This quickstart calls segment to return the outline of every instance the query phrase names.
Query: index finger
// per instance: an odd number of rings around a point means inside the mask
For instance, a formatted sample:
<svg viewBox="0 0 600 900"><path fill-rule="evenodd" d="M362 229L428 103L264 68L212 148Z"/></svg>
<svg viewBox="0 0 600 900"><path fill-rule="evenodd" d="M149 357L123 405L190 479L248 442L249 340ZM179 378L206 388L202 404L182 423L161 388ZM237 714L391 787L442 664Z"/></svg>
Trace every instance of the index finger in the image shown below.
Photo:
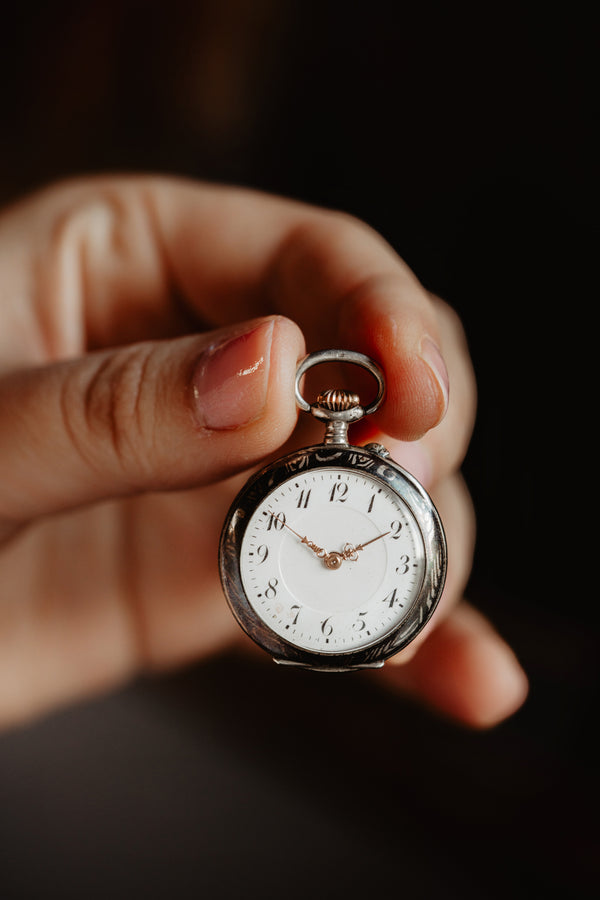
<svg viewBox="0 0 600 900"><path fill-rule="evenodd" d="M273 310L294 319L304 332L309 350L339 346L362 351L375 358L385 369L388 386L388 400L378 417L380 427L388 434L407 441L419 437L442 419L448 402L448 374L438 346L438 322L432 300L405 263L375 231L350 216L252 192L212 189L203 195L203 216L211 226L198 245L198 206L191 192L182 199L175 219L167 213L174 196L164 193L158 203L171 265L185 293L205 314L233 317L251 314Z"/></svg>
<svg viewBox="0 0 600 900"><path fill-rule="evenodd" d="M45 332L52 335L52 354L59 356L131 341L150 339L200 327L216 327L276 311L295 320L303 330L309 350L340 345L372 355L385 369L389 398L378 418L381 429L395 437L409 441L421 435L443 418L448 398L446 367L439 351L436 315L427 293L391 247L374 231L351 217L253 191L200 184L172 178L95 178L56 187L23 206L19 230L30 244L31 270L41 273L34 305L44 319ZM82 322L82 332L74 337L73 322ZM195 317L186 322L183 309Z"/></svg>
<svg viewBox="0 0 600 900"><path fill-rule="evenodd" d="M191 238L199 223L192 195L186 197L187 214L179 215L165 231L171 264L188 297L198 304L204 315L216 314L233 318L248 314L247 303L252 304L252 313L275 311L295 320L303 330L309 350L338 346L367 353L384 366L389 398L378 417L380 428L398 439L414 440L442 420L448 401L448 375L439 347L437 316L431 298L408 267L383 238L365 224L350 216L252 192L212 189L213 193L204 195L205 213L210 221L210 233L198 248ZM164 195L163 204L173 199ZM160 217L167 224L168 215Z"/></svg>

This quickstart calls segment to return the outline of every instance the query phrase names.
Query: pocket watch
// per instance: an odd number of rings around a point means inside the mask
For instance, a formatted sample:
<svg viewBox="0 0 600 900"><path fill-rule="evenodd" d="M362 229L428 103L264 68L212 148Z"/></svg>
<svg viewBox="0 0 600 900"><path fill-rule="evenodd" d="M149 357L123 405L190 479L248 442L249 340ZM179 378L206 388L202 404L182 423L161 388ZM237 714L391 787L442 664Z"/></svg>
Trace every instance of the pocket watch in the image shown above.
<svg viewBox="0 0 600 900"><path fill-rule="evenodd" d="M445 536L439 514L423 486L391 458L386 448L376 442L354 447L348 441L348 425L377 410L385 397L385 382L381 369L368 356L348 350L323 350L303 358L296 371L295 392L298 407L325 423L324 442L289 453L252 475L233 502L223 526L219 551L220 575L226 599L241 628L278 663L325 671L342 671L378 667L412 641L432 616L444 586L447 557ZM312 366L331 361L354 364L366 369L377 382L377 396L364 408L358 396L340 388L322 391L311 405L301 394L302 378Z"/></svg>

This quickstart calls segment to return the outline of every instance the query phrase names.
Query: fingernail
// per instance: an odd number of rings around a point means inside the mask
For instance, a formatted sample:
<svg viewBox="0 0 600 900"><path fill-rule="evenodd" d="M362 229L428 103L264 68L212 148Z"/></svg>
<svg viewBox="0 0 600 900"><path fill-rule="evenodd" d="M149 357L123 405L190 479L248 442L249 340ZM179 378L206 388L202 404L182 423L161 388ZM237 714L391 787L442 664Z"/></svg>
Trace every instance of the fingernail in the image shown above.
<svg viewBox="0 0 600 900"><path fill-rule="evenodd" d="M421 357L428 366L434 375L438 383L443 404L443 408L439 418L441 419L445 413L448 405L449 395L449 379L447 369L441 353L438 347L430 337L426 336L421 343Z"/></svg>
<svg viewBox="0 0 600 900"><path fill-rule="evenodd" d="M260 416L265 406L268 384L270 356L274 319L257 326L246 333L240 334L206 349L198 361L193 378L193 393L197 416L202 426L212 430L230 429L244 425Z"/></svg>

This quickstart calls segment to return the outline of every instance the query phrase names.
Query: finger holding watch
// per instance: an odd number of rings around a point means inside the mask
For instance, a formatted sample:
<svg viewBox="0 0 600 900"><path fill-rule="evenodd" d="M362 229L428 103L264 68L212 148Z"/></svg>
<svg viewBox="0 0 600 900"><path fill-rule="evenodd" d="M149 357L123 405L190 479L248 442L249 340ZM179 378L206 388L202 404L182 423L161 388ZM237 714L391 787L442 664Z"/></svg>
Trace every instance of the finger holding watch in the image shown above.
<svg viewBox="0 0 600 900"><path fill-rule="evenodd" d="M198 438L204 439L214 465L206 478L218 478L257 461L287 437L293 423L293 406L284 395L296 357L304 351L297 321L311 347L345 345L373 355L387 370L390 402L381 412L377 426L401 462L411 456L423 471L415 471L435 492L443 489L449 523L464 519L467 503L462 492L444 490L452 481L467 439L471 415L470 366L457 330L447 327L451 316L425 292L409 269L377 234L352 218L248 191L193 184L182 179L89 178L53 187L4 213L0 223L5 322L2 338L2 405L4 449L16 477L5 480L1 497L6 528L104 498L189 486L199 483ZM272 348L271 366L257 369L251 396L257 401L253 422L240 425L243 404L233 402L225 428L190 428L188 380L198 358L214 376L211 389L198 395L215 417L219 409L216 379L227 377L227 361L258 345ZM166 634L178 632L189 642L190 628L175 628L175 618L185 621L184 603L165 605L155 588L160 579L146 579L142 570L132 573L143 598L134 612L144 618L145 647L165 660L181 657L175 643L167 650ZM26 633L40 636L30 655L20 643L19 666L32 659L46 689L51 683L42 666L48 634L37 617ZM449 586L462 580L452 575L453 560L470 560L469 540L451 526ZM52 585L40 567L49 554L45 548L27 570L40 574L36 584ZM191 325L218 329L219 337L185 336ZM409 688L424 699L434 695L421 678ZM451 616L459 594L453 589L441 611ZM217 584L201 593L205 601L218 604ZM442 653L432 671L442 678L447 661ZM485 631L472 622L471 639L474 646ZM181 597L192 597L194 586L179 581ZM250 440L235 441L233 429L239 426ZM120 596L119 569L109 597ZM74 647L65 646L57 658L67 661ZM237 324L257 316L259 321L246 330ZM21 550L35 549L34 531ZM271 418L268 429L261 417L266 408ZM156 441L159 425L167 443ZM110 660L98 652L86 657Z"/></svg>

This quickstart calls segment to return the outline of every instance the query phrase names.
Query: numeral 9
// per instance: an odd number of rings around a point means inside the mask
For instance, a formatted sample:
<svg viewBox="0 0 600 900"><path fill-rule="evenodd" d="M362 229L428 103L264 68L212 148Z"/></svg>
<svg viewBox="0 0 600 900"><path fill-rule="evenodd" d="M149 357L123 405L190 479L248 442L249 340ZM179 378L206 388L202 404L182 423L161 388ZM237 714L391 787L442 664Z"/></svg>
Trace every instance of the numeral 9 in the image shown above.
<svg viewBox="0 0 600 900"><path fill-rule="evenodd" d="M269 550L267 545L261 544L257 549L256 554L258 558L260 564L265 562L269 554Z"/></svg>

